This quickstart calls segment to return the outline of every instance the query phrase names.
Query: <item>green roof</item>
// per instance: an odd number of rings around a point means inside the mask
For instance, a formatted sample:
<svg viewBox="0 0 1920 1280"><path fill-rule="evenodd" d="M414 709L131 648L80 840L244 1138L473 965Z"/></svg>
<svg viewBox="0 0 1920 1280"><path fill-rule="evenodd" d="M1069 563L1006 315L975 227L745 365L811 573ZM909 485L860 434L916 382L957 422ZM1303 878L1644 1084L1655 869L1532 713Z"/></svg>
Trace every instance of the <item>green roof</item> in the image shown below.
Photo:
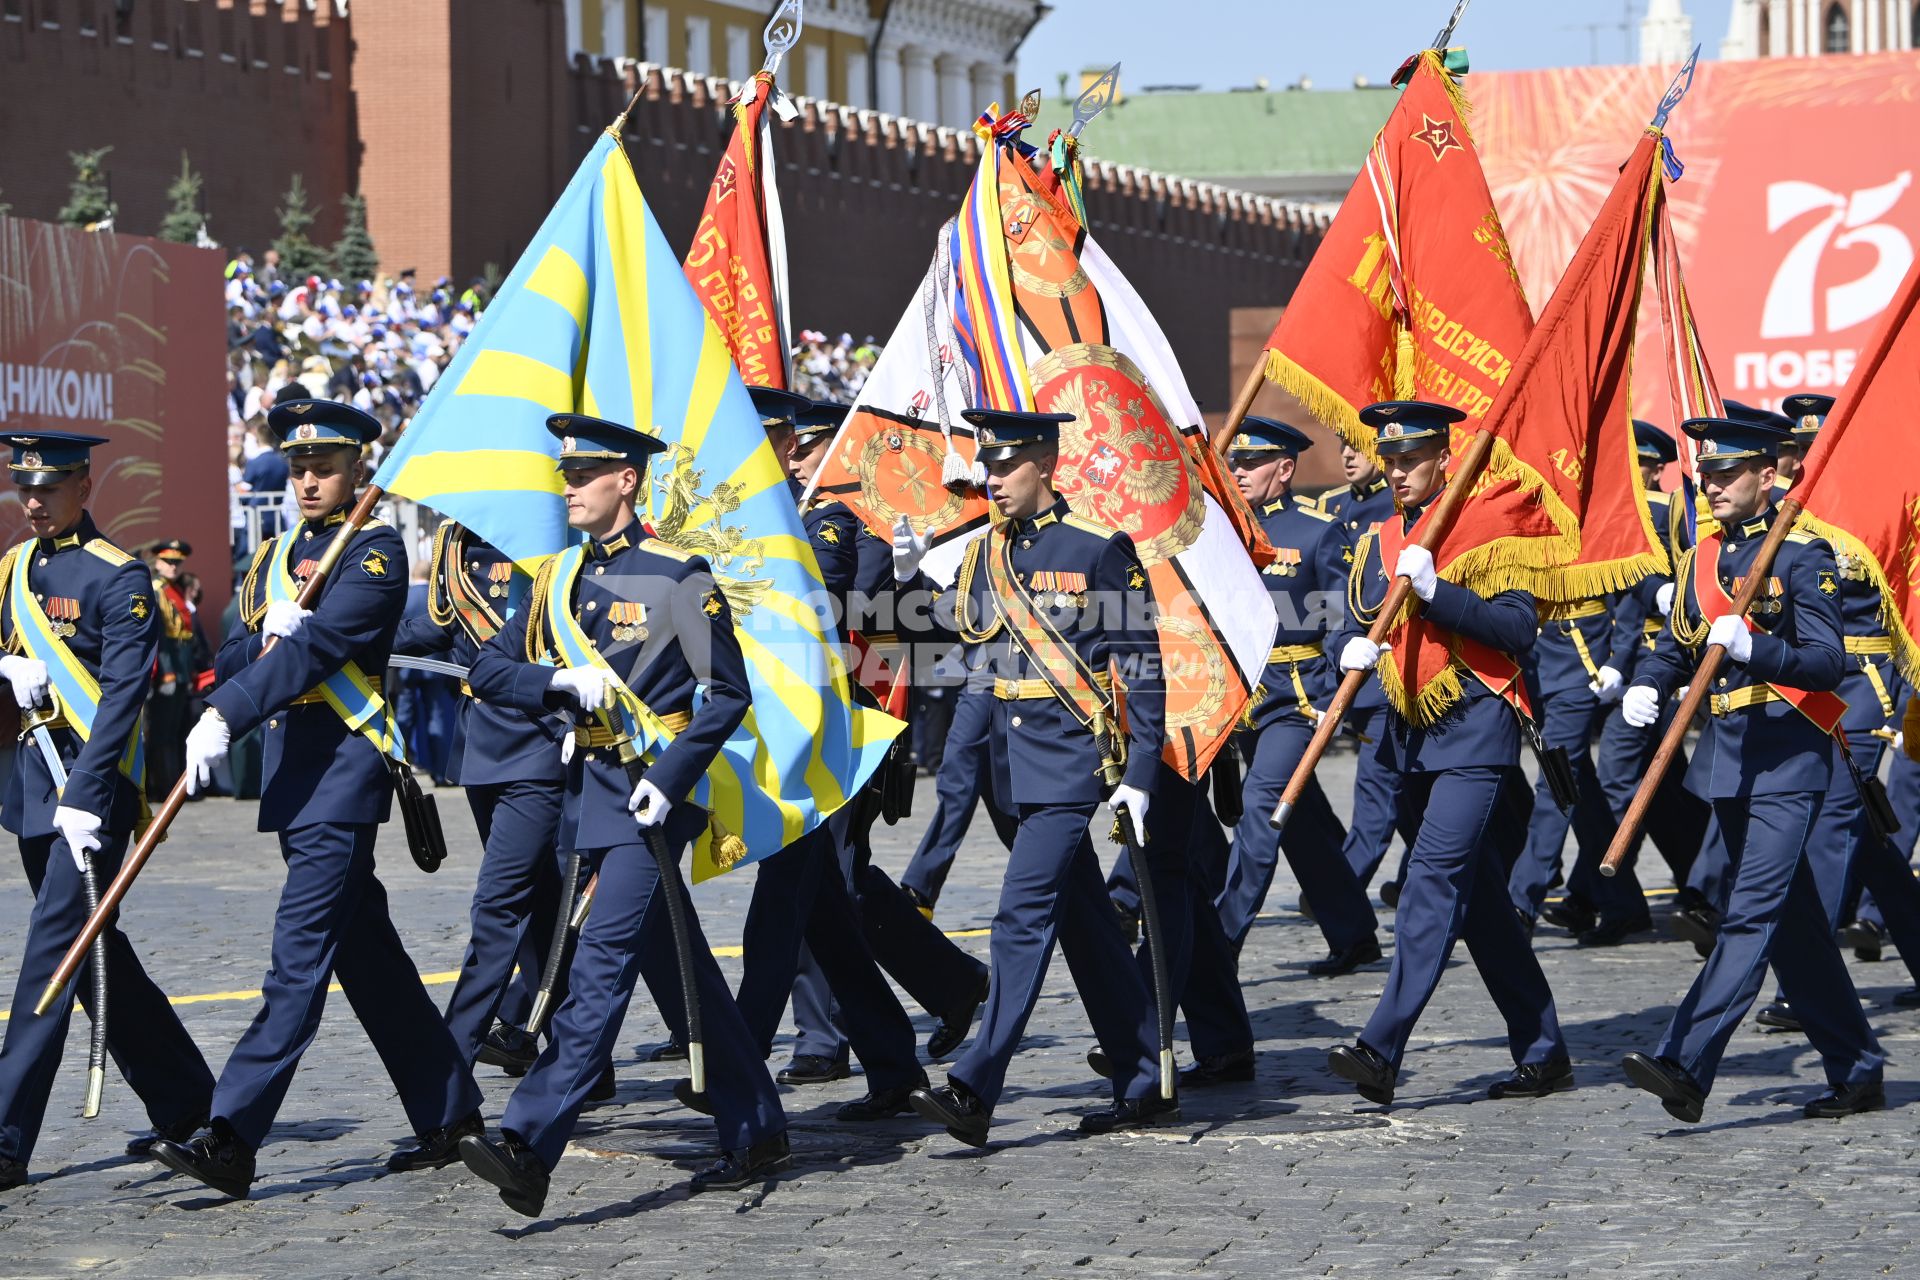
<svg viewBox="0 0 1920 1280"><path fill-rule="evenodd" d="M1168 174L1213 180L1316 174L1354 174L1399 96L1391 89L1145 93L1126 96L1089 124L1082 136L1084 154L1093 159L1157 170ZM1037 141L1071 120L1072 102L1047 95L1032 139Z"/></svg>

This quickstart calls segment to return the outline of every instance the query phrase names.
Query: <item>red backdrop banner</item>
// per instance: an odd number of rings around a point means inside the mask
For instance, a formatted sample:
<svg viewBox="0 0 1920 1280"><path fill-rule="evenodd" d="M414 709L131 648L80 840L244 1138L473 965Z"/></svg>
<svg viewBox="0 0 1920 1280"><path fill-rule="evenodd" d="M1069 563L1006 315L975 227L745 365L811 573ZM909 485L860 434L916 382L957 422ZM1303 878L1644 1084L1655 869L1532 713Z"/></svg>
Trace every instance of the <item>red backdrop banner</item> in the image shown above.
<svg viewBox="0 0 1920 1280"><path fill-rule="evenodd" d="M222 259L217 252L143 238L97 233L35 221L0 217L0 436L59 429L108 437L95 456L92 514L103 531L131 552L162 538L185 538L196 552L187 566L205 582L204 623L213 638L232 585L229 544ZM11 485L0 485L0 545L11 545L28 535L19 499Z"/></svg>
<svg viewBox="0 0 1920 1280"><path fill-rule="evenodd" d="M1701 63L1692 89L1667 126L1686 173L1669 187L1672 217L1686 266L1688 286L1720 390L1735 399L1769 406L1802 389L1833 392L1845 382L1914 259L1920 233L1919 159L1894 141L1920 133L1920 53ZM1577 68L1472 74L1473 126L1487 176L1529 299L1542 305L1601 206L1676 68L1670 66ZM1656 318L1644 315L1634 394L1638 410L1669 428Z"/></svg>

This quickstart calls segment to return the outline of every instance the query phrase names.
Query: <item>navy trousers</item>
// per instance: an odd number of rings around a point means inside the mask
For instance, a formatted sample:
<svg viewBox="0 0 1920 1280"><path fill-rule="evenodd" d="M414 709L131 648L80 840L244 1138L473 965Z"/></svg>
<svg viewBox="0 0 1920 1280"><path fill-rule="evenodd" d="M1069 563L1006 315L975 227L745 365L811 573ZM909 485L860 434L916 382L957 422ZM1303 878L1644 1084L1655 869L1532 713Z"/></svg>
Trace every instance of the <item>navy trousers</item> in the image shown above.
<svg viewBox="0 0 1920 1280"><path fill-rule="evenodd" d="M1377 921L1362 881L1341 852L1347 836L1316 778L1309 781L1282 834L1271 827L1271 817L1311 738L1313 728L1302 717L1289 716L1269 724L1247 741L1247 731L1241 731L1242 750L1251 749L1243 784L1241 820L1235 831L1225 886L1216 904L1227 938L1237 945L1243 942L1269 891L1282 851L1331 950L1342 951L1375 935Z"/></svg>
<svg viewBox="0 0 1920 1280"><path fill-rule="evenodd" d="M275 916L271 966L262 984L263 1003L228 1058L214 1090L211 1114L226 1121L244 1144L256 1149L264 1142L305 1051L319 1026L331 981L337 976L349 1003L381 1059L416 1134L442 1128L478 1110L481 1098L467 1063L430 998L390 919L385 890L375 874L374 846L379 826L368 824L315 824L278 833L287 875Z"/></svg>
<svg viewBox="0 0 1920 1280"><path fill-rule="evenodd" d="M0 1058L0 1155L29 1163L61 1060L74 1004L64 997L43 1017L33 1011L52 974L88 917L83 880L62 837L47 835L19 839L22 864L35 897ZM213 1075L164 994L145 971L116 918L106 931L108 966L108 1051L120 1073L141 1100L154 1126L177 1126L208 1115ZM92 858L98 882L103 890L118 869L126 849L126 836L108 837ZM86 1002L92 999L91 961L78 972L70 989ZM83 1078L77 1070L71 1081L78 1096Z"/></svg>
<svg viewBox="0 0 1920 1280"><path fill-rule="evenodd" d="M468 796L484 846L470 917L471 937L444 1017L463 1058L470 1066L492 1026L518 962L523 936L531 939L540 957L533 970L535 986L553 933L563 870L554 844L561 815L562 789L551 782L518 781L467 788Z"/></svg>
<svg viewBox="0 0 1920 1280"><path fill-rule="evenodd" d="M743 928L743 975L737 998L739 1010L760 1057L767 1057L792 993L803 940L837 999L852 1052L863 1063L871 1090L909 1085L921 1077L911 1023L868 949L837 854L844 826L830 820L758 865L756 882Z"/></svg>
<svg viewBox="0 0 1920 1280"><path fill-rule="evenodd" d="M1007 1070L1036 1004L1057 937L1099 1045L1112 1063L1114 1098L1139 1100L1157 1087L1158 1042L1153 1003L1108 898L1088 828L1096 805L1018 805L1019 830L1010 853L991 936L991 987L979 1031L949 1072L950 1078L992 1107L1003 1092Z"/></svg>
<svg viewBox="0 0 1920 1280"><path fill-rule="evenodd" d="M1804 850L1824 799L1820 792L1794 792L1715 800L1713 805L1731 855L1732 889L1714 949L1680 1003L1657 1052L1681 1063L1703 1090L1710 1090L1728 1042L1755 999L1770 962L1812 1046L1820 1053L1829 1083L1840 1085L1865 1083L1880 1077L1885 1059L1861 1009L1855 989L1837 947Z"/></svg>
<svg viewBox="0 0 1920 1280"><path fill-rule="evenodd" d="M1400 798L1405 776L1379 758L1372 744L1386 729L1388 713L1384 704L1350 710L1342 725L1361 739L1356 766L1352 816L1341 851L1365 891L1370 886L1397 829L1410 849L1418 823L1403 813Z"/></svg>
<svg viewBox="0 0 1920 1280"><path fill-rule="evenodd" d="M1596 775L1591 746L1600 710L1596 696L1584 689L1556 692L1541 699L1539 727L1545 746L1566 748L1576 783L1576 801L1570 813L1559 808L1544 775L1537 781L1526 846L1509 878L1510 899L1515 909L1532 919L1539 915L1555 872L1560 869L1565 841L1570 829L1574 831L1578 850L1575 867L1567 882L1570 895L1596 907L1607 917L1645 915L1646 909L1640 885L1629 870L1610 881L1598 875L1598 866L1606 851L1616 825Z"/></svg>
<svg viewBox="0 0 1920 1280"><path fill-rule="evenodd" d="M936 806L921 841L901 878L900 885L916 892L930 902L937 900L962 840L970 827L976 801L983 801L1001 842L1011 848L1018 823L998 806L989 783L988 735L993 697L990 691L965 689L959 693L936 775Z"/></svg>
<svg viewBox="0 0 1920 1280"><path fill-rule="evenodd" d="M1395 950L1384 990L1359 1039L1399 1069L1417 1019L1434 992L1457 941L1464 941L1482 980L1507 1026L1510 1052L1516 1063L1544 1063L1569 1057L1550 988L1528 938L1506 895L1506 870L1488 830L1510 771L1499 767L1475 767L1405 775L1406 798L1423 818L1409 854L1407 878L1397 910Z"/></svg>
<svg viewBox="0 0 1920 1280"><path fill-rule="evenodd" d="M1191 957L1178 999L1186 1021L1189 1046L1196 1059L1207 1060L1253 1049L1253 1034L1237 970L1237 950L1225 932L1215 903L1225 886L1231 848L1213 808L1203 801L1193 806L1188 874L1190 881L1189 908L1192 924Z"/></svg>
<svg viewBox="0 0 1920 1280"><path fill-rule="evenodd" d="M1894 837L1894 850L1904 863L1910 859L1915 840L1920 837L1920 765L1908 757L1903 750L1894 750L1890 755L1887 783L1889 799L1899 823L1899 830ZM1870 890L1862 893L1855 913L1859 919L1883 926L1886 922L1876 900Z"/></svg>
<svg viewBox="0 0 1920 1280"><path fill-rule="evenodd" d="M686 1026L677 960L655 858L642 843L586 851L586 860L601 876L594 905L583 928L570 967L568 996L554 1014L550 1040L508 1103L500 1128L528 1145L550 1171L556 1166L591 1090L607 1069L638 978L645 980L669 1026ZM761 1049L750 1035L701 928L690 897L682 892L707 1059L708 1092L722 1149L739 1150L784 1132L787 1123ZM669 817L669 838L678 859L697 828Z"/></svg>
<svg viewBox="0 0 1920 1280"><path fill-rule="evenodd" d="M1622 864L1622 873L1636 866L1639 847L1649 839L1667 865L1676 886L1685 885L1692 865L1706 839L1711 810L1708 804L1685 788L1687 762L1684 752L1676 756L1655 793L1640 832ZM1642 727L1630 725L1619 712L1617 705L1606 714L1600 731L1595 772L1615 824L1623 819L1678 705L1669 700L1656 724Z"/></svg>
<svg viewBox="0 0 1920 1280"><path fill-rule="evenodd" d="M1876 908L1873 918L1887 930L1911 972L1920 962L1920 887L1900 849L1888 839L1875 837L1860 790L1836 744L1834 751L1832 782L1822 802L1808 842L1807 857L1830 927L1837 928L1848 916L1847 902L1854 891L1864 893ZM1883 748L1878 740L1863 737L1863 744L1854 748L1854 759L1864 779L1877 773Z"/></svg>

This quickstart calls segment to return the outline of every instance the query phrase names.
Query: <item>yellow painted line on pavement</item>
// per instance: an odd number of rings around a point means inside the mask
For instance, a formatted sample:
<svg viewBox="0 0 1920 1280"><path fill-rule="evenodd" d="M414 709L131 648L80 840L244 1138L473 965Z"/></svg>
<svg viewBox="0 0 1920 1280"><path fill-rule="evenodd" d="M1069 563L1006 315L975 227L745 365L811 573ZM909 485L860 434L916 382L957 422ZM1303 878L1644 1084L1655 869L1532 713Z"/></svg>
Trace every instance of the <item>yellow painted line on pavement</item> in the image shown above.
<svg viewBox="0 0 1920 1280"><path fill-rule="evenodd" d="M169 1004L175 1006L222 1002L259 1000L262 996L260 989L246 989L170 997ZM422 984L429 986L450 984L458 979L460 970L421 973ZM945 936L951 939L986 937L991 930L981 928L946 932ZM717 958L740 958L744 952L741 946L711 948L712 954ZM342 993L342 987L337 982L329 985L328 993ZM0 1009L0 1023L10 1020L10 1011Z"/></svg>

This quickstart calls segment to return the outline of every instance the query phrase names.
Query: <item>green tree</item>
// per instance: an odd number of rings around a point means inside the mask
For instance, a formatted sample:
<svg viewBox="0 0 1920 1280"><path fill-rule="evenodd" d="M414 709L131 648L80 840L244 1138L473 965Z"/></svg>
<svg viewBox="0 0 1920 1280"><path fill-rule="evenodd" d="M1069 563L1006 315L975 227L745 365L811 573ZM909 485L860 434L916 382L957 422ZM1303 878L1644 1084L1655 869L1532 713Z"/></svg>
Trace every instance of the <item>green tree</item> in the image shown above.
<svg viewBox="0 0 1920 1280"><path fill-rule="evenodd" d="M106 221L115 214L115 206L111 198L104 160L113 148L109 146L93 150L69 153L74 172L68 203L57 213L58 221L70 225L83 227Z"/></svg>
<svg viewBox="0 0 1920 1280"><path fill-rule="evenodd" d="M367 225L367 211L365 197L359 194L347 194L342 197L344 223L341 235L333 247L333 269L336 276L350 286L355 281L373 279L378 269L379 259Z"/></svg>
<svg viewBox="0 0 1920 1280"><path fill-rule="evenodd" d="M309 232L317 216L309 203L302 175L295 172L281 205L276 211L280 226L280 234L271 245L281 255L280 271L282 279L297 280L310 275L327 273L329 266L325 253L310 239Z"/></svg>
<svg viewBox="0 0 1920 1280"><path fill-rule="evenodd" d="M196 243L205 219L200 207L200 197L203 186L203 177L191 169L187 153L183 149L180 174L168 186L169 208L162 221L158 238L172 242L190 244Z"/></svg>

